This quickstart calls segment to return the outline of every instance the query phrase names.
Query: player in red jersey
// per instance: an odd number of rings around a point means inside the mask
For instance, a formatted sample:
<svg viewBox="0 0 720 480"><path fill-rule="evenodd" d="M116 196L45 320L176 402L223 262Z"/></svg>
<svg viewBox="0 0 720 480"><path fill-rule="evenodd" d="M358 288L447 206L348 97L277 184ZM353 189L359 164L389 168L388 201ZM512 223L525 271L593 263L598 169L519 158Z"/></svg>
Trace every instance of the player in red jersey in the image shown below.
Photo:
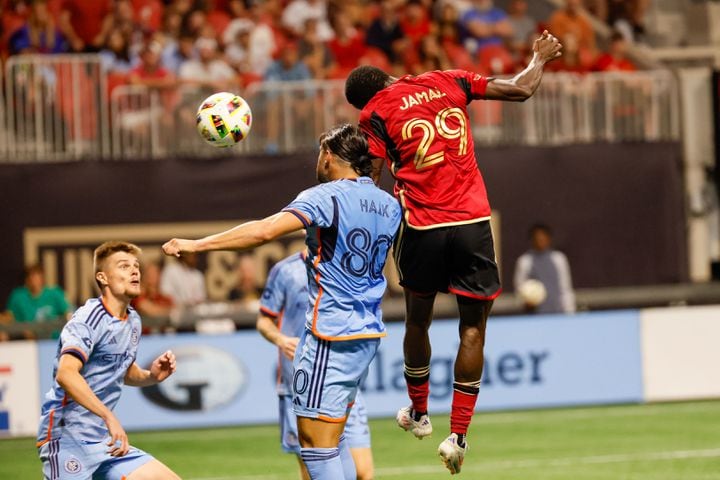
<svg viewBox="0 0 720 480"><path fill-rule="evenodd" d="M407 314L404 344L405 374L411 406L400 409L397 416L398 424L419 438L430 435L432 428L427 412L431 350L428 335L436 292L456 293L460 317L460 345L455 364L450 436L440 444L438 452L451 473L459 473L467 447L465 439L477 399L483 367L486 322L493 302L501 290L489 221L491 212L483 180L478 168L466 105L475 99L523 101L533 95L540 83L545 64L561 55L561 44L546 31L533 44L534 57L526 69L511 79L496 79L461 70L435 71L416 76L393 77L375 67L361 66L352 71L345 84L345 95L350 104L361 110L360 127L369 137L370 151L376 158L376 181L385 160L396 181L395 192L403 207L404 221L395 244L395 259L405 293Z"/></svg>

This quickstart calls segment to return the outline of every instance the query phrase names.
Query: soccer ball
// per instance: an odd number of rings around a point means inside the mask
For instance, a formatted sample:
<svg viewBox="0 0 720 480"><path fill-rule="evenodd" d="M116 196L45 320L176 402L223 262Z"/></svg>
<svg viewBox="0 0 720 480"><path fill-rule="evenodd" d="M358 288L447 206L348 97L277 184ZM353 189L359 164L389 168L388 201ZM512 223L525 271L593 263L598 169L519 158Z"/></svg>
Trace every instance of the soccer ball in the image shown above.
<svg viewBox="0 0 720 480"><path fill-rule="evenodd" d="M247 102L240 96L227 92L220 92L212 95L204 100L197 111L196 126L199 133L206 142L216 147L231 147L247 137L251 127L252 119L252 112Z"/></svg>
<svg viewBox="0 0 720 480"><path fill-rule="evenodd" d="M544 302L547 296L547 292L543 283L535 279L528 279L519 286L518 290L518 294L525 304L535 307Z"/></svg>

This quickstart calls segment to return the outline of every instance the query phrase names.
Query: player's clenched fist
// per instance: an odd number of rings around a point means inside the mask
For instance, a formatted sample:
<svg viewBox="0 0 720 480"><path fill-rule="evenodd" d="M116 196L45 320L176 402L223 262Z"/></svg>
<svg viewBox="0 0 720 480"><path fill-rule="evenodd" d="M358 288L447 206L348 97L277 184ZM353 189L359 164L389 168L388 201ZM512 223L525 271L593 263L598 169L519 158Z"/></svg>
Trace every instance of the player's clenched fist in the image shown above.
<svg viewBox="0 0 720 480"><path fill-rule="evenodd" d="M174 238L167 242L162 246L163 251L166 255L179 257L183 253L190 253L195 251L195 240L180 239Z"/></svg>
<svg viewBox="0 0 720 480"><path fill-rule="evenodd" d="M540 60L545 63L561 56L562 45L557 38L551 35L546 29L539 38L534 41L533 50Z"/></svg>

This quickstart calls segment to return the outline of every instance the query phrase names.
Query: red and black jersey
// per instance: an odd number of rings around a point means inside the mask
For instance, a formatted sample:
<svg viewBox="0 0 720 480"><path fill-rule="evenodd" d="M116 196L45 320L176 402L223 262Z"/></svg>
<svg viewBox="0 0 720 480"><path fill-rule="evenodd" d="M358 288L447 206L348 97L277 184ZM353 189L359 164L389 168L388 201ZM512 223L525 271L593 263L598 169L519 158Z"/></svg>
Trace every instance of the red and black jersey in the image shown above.
<svg viewBox="0 0 720 480"><path fill-rule="evenodd" d="M406 224L417 229L424 229L463 224L488 219L490 215L490 208L484 183L476 162L471 128L466 108L470 100L484 98L488 80L481 75L460 70L430 72L417 76L404 76L375 95L360 113L360 127L368 135L371 155L385 159L396 181L395 193L403 206Z"/></svg>

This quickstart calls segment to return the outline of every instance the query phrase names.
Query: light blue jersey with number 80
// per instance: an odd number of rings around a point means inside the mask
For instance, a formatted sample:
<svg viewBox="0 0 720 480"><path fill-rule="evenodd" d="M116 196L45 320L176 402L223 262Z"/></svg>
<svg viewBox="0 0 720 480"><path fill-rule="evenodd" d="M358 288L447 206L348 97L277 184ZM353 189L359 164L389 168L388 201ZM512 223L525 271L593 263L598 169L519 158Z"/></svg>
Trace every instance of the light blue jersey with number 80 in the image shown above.
<svg viewBox="0 0 720 480"><path fill-rule="evenodd" d="M400 206L395 198L377 187L369 177L362 177L355 180L346 179L325 183L304 191L284 210L297 216L306 227L309 254L306 261L309 279L309 302L306 327L318 337L327 340L345 340L380 337L386 335L380 304L387 285L383 272L388 253L394 241L402 215Z"/></svg>

